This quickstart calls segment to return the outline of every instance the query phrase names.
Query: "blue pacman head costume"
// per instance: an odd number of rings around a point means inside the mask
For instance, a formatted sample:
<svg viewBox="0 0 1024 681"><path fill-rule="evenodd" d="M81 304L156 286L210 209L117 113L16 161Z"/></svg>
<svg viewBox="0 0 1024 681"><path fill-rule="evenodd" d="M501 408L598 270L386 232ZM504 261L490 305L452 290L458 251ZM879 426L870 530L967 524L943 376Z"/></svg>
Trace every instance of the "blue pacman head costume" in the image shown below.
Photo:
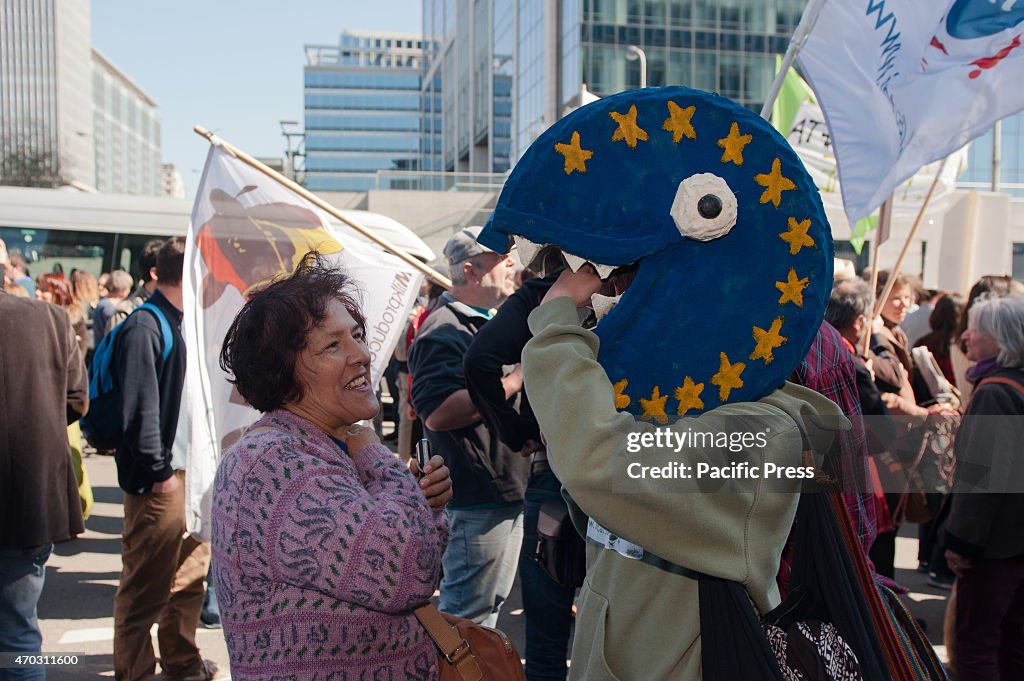
<svg viewBox="0 0 1024 681"><path fill-rule="evenodd" d="M524 251L545 244L559 247L572 267L589 260L604 279L614 267L636 264L636 278L594 330L602 340L598 359L615 385L617 407L654 420L699 413L727 403L760 399L780 386L803 359L821 322L832 284L833 249L831 234L816 187L788 143L763 119L723 97L682 87L666 87L625 92L587 105L559 121L535 141L514 169L479 240L499 253L508 249L513 235Z"/></svg>

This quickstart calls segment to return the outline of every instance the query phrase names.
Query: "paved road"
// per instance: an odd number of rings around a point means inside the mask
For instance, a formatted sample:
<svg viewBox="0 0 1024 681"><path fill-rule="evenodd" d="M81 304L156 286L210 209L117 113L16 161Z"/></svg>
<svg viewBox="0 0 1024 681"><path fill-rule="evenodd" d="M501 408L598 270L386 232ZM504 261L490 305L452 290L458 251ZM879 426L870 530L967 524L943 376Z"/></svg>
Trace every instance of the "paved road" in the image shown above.
<svg viewBox="0 0 1024 681"><path fill-rule="evenodd" d="M47 677L52 681L89 681L113 677L112 654L112 606L120 572L120 535L122 527L122 493L117 486L113 457L92 456L85 459L96 501L91 516L86 522L87 532L75 540L57 546L47 566L46 584L39 609L44 639L43 649L46 654L79 653L79 664L73 667L50 667ZM912 589L907 601L912 612L926 621L932 641L941 644L941 625L948 592L927 587L924 576L914 571L916 564L916 541L907 537L897 539L897 579ZM508 633L522 654L524 647L524 622L518 580L499 622L499 628ZM228 669L226 648L221 631L200 628L196 636L204 656L215 661L225 673ZM944 657L944 648L938 646L940 657Z"/></svg>

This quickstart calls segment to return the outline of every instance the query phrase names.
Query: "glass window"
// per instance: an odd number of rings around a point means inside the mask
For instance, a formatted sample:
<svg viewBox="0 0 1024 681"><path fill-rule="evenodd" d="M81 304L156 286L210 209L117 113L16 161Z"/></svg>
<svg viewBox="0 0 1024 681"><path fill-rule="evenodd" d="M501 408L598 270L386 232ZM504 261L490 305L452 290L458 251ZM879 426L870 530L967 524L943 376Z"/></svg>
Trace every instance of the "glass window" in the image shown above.
<svg viewBox="0 0 1024 681"><path fill-rule="evenodd" d="M360 171L370 171L394 169L407 160L399 156L384 153L372 154L365 152L359 155L345 156L312 154L306 157L305 168L307 172ZM409 152L413 155L419 149Z"/></svg>
<svg viewBox="0 0 1024 681"><path fill-rule="evenodd" d="M644 20L647 25L656 26L661 26L665 24L666 4L663 0L644 0Z"/></svg>
<svg viewBox="0 0 1024 681"><path fill-rule="evenodd" d="M743 50L748 53L753 52L764 52L766 47L766 38L762 35L748 35L743 35Z"/></svg>
<svg viewBox="0 0 1024 681"><path fill-rule="evenodd" d="M711 28L715 27L717 23L716 0L694 0L692 26L699 28Z"/></svg>
<svg viewBox="0 0 1024 681"><path fill-rule="evenodd" d="M420 120L418 115L387 116L383 115L357 115L336 114L332 115L306 115L306 130L398 130L414 132L418 132Z"/></svg>
<svg viewBox="0 0 1024 681"><path fill-rule="evenodd" d="M7 251L24 256L32 276L57 271L69 274L75 269L83 269L97 276L102 272L121 267L136 276L134 265L136 257L145 242L164 238L151 235L122 235L93 231L76 231L61 229L29 229L5 226L0 226L0 237L7 245Z"/></svg>
<svg viewBox="0 0 1024 681"><path fill-rule="evenodd" d="M669 52L669 58L666 77L669 85L680 85L693 87L693 79L691 71L691 57L690 53L677 50L673 50Z"/></svg>
<svg viewBox="0 0 1024 681"><path fill-rule="evenodd" d="M742 25L747 32L767 32L771 29L768 25L768 20L767 3L757 2L746 2L741 5L742 21Z"/></svg>
<svg viewBox="0 0 1024 681"><path fill-rule="evenodd" d="M303 185L313 191L341 191L360 192L374 189L377 185L376 175L362 176L357 175L340 177L306 176Z"/></svg>
<svg viewBox="0 0 1024 681"><path fill-rule="evenodd" d="M699 52L694 54L695 66L694 73L693 88L710 91L715 91L717 84L717 56L713 53L705 53Z"/></svg>
<svg viewBox="0 0 1024 681"><path fill-rule="evenodd" d="M672 29L669 34L669 44L671 47L682 48L690 48L692 45L692 33L688 30L684 30Z"/></svg>
<svg viewBox="0 0 1024 681"><path fill-rule="evenodd" d="M869 266L872 243L869 239L865 241L859 255L855 251L849 241L845 240L836 240L834 243L834 257L849 260L854 262L855 270L859 273Z"/></svg>
<svg viewBox="0 0 1024 681"><path fill-rule="evenodd" d="M627 0L627 22L631 23L640 24L642 16L641 11L641 0Z"/></svg>
<svg viewBox="0 0 1024 681"><path fill-rule="evenodd" d="M735 33L721 33L719 40L720 49L730 51L739 51L741 43L740 35Z"/></svg>
<svg viewBox="0 0 1024 681"><path fill-rule="evenodd" d="M649 55L651 52L649 48L654 47L663 47L666 43L666 31L662 28L649 28L644 30L644 46L648 51Z"/></svg>
<svg viewBox="0 0 1024 681"><path fill-rule="evenodd" d="M669 7L670 20L673 25L689 26L692 20L693 10L691 0L671 0Z"/></svg>
<svg viewBox="0 0 1024 681"><path fill-rule="evenodd" d="M85 270L96 276L110 269L113 264L115 243L115 234L103 233L37 229L23 229L0 227L0 238L6 243L9 253L22 255L25 259L31 276L58 271L68 276L73 269Z"/></svg>
<svg viewBox="0 0 1024 681"><path fill-rule="evenodd" d="M739 99L742 91L741 57L730 55L722 55L719 61L719 83L718 92L724 96L734 99Z"/></svg>
<svg viewBox="0 0 1024 681"><path fill-rule="evenodd" d="M591 18L595 21L599 22L614 23L616 19L616 12L615 10L616 0L590 0L592 9Z"/></svg>
<svg viewBox="0 0 1024 681"><path fill-rule="evenodd" d="M391 93L357 94L346 93L342 94L305 94L305 106L310 109L395 110L419 110L420 104L420 95L416 93L405 94Z"/></svg>
<svg viewBox="0 0 1024 681"><path fill-rule="evenodd" d="M695 35L695 47L699 50L714 50L717 46L717 34L706 31L697 31Z"/></svg>
<svg viewBox="0 0 1024 681"><path fill-rule="evenodd" d="M719 26L724 29L739 29L741 26L741 11L736 0L719 0Z"/></svg>
<svg viewBox="0 0 1024 681"><path fill-rule="evenodd" d="M1013 248L1012 257L1012 275L1015 280L1024 282L1024 243L1014 242L1012 248Z"/></svg>

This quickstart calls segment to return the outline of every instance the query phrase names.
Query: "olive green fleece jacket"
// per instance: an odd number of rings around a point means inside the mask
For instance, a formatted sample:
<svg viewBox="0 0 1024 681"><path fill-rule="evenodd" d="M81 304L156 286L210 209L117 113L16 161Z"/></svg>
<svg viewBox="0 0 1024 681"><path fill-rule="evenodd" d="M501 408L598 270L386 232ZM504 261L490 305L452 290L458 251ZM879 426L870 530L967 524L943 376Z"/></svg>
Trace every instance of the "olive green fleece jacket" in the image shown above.
<svg viewBox="0 0 1024 681"><path fill-rule="evenodd" d="M799 418L819 464L836 430L850 427L836 405L816 392L789 383L758 402L726 405L668 427L678 431L697 430L764 433L765 446L724 453L721 449L692 447L665 453L627 453L628 433L653 432L658 424L642 422L615 409L613 385L596 359L600 339L580 326L572 300L563 296L533 310L528 321L534 337L523 351L524 384L547 443L549 462L579 508L605 528L663 558L686 567L743 584L761 614L778 605L780 599L775 580L781 556L796 511L801 480L757 480L727 481L716 491L680 491L678 480L632 479L626 474L629 463L662 465L671 459L693 465L701 461L719 465L740 461L763 468L765 462L794 467L802 466L803 437L794 418ZM588 540L587 577L580 594L570 678L588 680L701 681L701 653L697 582L623 556Z"/></svg>

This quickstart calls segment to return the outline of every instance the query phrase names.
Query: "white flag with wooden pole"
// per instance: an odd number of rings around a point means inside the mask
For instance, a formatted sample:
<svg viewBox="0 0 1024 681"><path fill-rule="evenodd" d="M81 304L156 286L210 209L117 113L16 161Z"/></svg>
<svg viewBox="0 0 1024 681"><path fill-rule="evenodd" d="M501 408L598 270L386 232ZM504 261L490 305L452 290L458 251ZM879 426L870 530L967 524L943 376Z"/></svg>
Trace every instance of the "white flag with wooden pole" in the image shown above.
<svg viewBox="0 0 1024 681"><path fill-rule="evenodd" d="M886 13L885 2L862 8L826 0L812 0L806 7L770 89L760 116L768 119L792 63L800 56L802 66L832 77L820 81L826 85L827 94L824 103L815 87L828 129L828 144L835 145L838 134L848 146L874 147L883 127L867 113L874 106L873 116L900 115L896 101L890 96L893 112L864 93L873 90L861 76L866 66L850 56L870 53L857 42L870 43L872 32L889 31L882 45L885 49L873 56L884 60L883 68L888 72L901 45L893 43L897 26L912 26L914 37L923 36L939 23L937 11L949 4L929 5L926 0L911 0L897 12ZM872 211L878 197L888 195L880 208L879 225L871 255L871 296L876 290L879 271L879 250L889 240L892 224L895 186L933 160L942 159L918 211L882 294L872 304L872 319L879 314L892 288L911 242L935 195L936 189L944 175L952 155L956 167L963 160L964 150L954 151L985 128L978 116L972 131L922 128L934 137L934 147L930 149L928 141L919 144L914 154L897 154L893 159L880 152L874 160L874 170L867 170L859 177L854 191L843 190L844 204L851 225ZM980 6L947 21L946 28L954 27L955 21L976 23L972 31L981 33L959 42L960 52L950 61L968 70L977 64L966 57L1007 36L1008 29L1024 20L1024 14L1018 12L1012 16L1002 8ZM970 82L1010 55L1008 51L965 74ZM1008 97L1000 102L1001 116L1019 110L1024 99ZM841 186L855 173L844 172L844 157L837 153L836 159ZM863 113L860 127L848 125L848 110ZM922 39L914 48L933 49L938 38ZM921 63L922 76L929 72L927 56ZM823 15L825 28L814 29ZM929 118L933 113L922 113L917 120ZM865 339L863 351L866 355L869 338ZM812 55L803 50L810 43ZM845 31L832 30L845 24ZM949 109L964 102L949 103ZM955 34L964 30L960 27L952 29ZM886 170L880 175L877 171L880 166ZM859 159L847 165L860 164Z"/></svg>
<svg viewBox="0 0 1024 681"><path fill-rule="evenodd" d="M911 0L860 2L829 0L815 7L814 26L804 39L797 60L826 117L836 155L845 208L851 224L868 215L904 181L925 165L946 157L992 127L997 120L1024 109L1024 88L1019 87L1024 74L1024 7L1021 2L986 0Z"/></svg>
<svg viewBox="0 0 1024 681"><path fill-rule="evenodd" d="M419 291L423 273L448 288L449 280L313 194L197 125L195 130L212 143L197 193L187 239L184 284L184 332L188 355L186 383L191 435L186 480L186 520L190 533L208 542L211 487L221 452L232 445L259 415L240 398L219 364L221 344L229 326L244 303L247 293L277 276L290 273L308 251L315 250L350 275L361 293L361 307L365 316L372 385L376 388L398 339L403 338L408 317ZM375 244L369 245L343 236L334 229L328 216L333 216Z"/></svg>

